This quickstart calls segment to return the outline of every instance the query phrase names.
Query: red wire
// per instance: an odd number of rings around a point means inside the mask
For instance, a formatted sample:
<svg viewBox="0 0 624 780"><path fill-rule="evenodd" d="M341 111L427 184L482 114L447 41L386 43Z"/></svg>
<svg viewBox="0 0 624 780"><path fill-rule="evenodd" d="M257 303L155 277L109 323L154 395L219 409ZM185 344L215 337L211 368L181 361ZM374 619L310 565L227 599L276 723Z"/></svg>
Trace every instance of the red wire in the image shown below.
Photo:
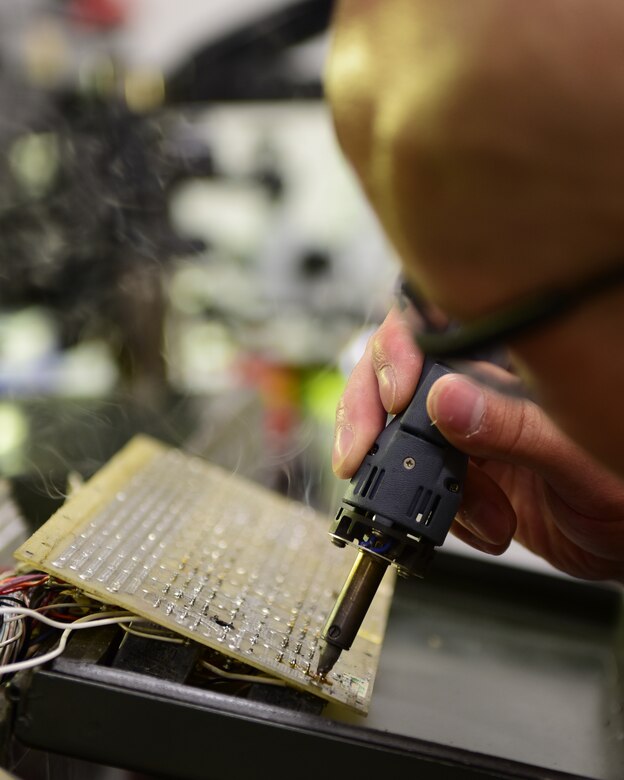
<svg viewBox="0 0 624 780"><path fill-rule="evenodd" d="M68 622L72 622L77 619L78 616L66 613L62 613L55 610L51 610L46 612L47 615L57 620Z"/></svg>
<svg viewBox="0 0 624 780"><path fill-rule="evenodd" d="M6 576L1 579L3 580L20 579L31 578L35 576L43 576L43 572L38 572L34 571L32 572L28 572L21 575L11 573Z"/></svg>
<svg viewBox="0 0 624 780"><path fill-rule="evenodd" d="M27 575L26 578L21 577L11 578L3 582L6 584L0 583L0 595L5 595L20 590L24 590L31 587L35 587L44 583L49 577L46 575L37 579L29 579Z"/></svg>

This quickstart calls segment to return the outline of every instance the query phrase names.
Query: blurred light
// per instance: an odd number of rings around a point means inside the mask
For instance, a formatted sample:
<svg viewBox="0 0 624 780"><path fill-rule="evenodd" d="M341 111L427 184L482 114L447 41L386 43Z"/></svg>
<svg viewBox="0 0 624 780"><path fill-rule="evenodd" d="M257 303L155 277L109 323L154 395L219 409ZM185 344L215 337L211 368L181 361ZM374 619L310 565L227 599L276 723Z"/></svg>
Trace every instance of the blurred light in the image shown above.
<svg viewBox="0 0 624 780"><path fill-rule="evenodd" d="M226 327L216 322L197 322L187 325L183 330L175 359L177 365L174 369L184 389L194 393L222 391L231 387L233 382L233 366L240 352Z"/></svg>
<svg viewBox="0 0 624 780"><path fill-rule="evenodd" d="M24 63L27 74L31 82L38 86L48 88L56 86L60 83L68 71L70 58L69 46L62 28L59 24L49 19L45 19L31 26L24 42Z"/></svg>
<svg viewBox="0 0 624 780"><path fill-rule="evenodd" d="M0 457L4 457L22 445L26 440L28 433L28 421L24 414L15 404L9 403L0 403Z"/></svg>
<svg viewBox="0 0 624 780"><path fill-rule="evenodd" d="M333 427L338 402L345 388L346 380L342 373L336 369L324 369L317 372L312 372L305 377L302 387L302 394L304 407L317 421L327 426Z"/></svg>
<svg viewBox="0 0 624 780"><path fill-rule="evenodd" d="M171 217L174 228L181 235L204 239L213 244L240 255L247 256L256 250L259 242L268 228L271 207L264 193L257 188L235 183L209 181L196 179L186 182L178 187L171 201Z"/></svg>
<svg viewBox="0 0 624 780"><path fill-rule="evenodd" d="M135 113L147 113L163 104L165 97L165 83L163 75L160 71L152 70L141 70L137 69L128 73L125 78L125 98L128 108Z"/></svg>
<svg viewBox="0 0 624 780"><path fill-rule="evenodd" d="M5 373L14 368L22 367L40 361L56 349L57 343L56 329L54 321L50 315L42 309L34 308L29 308L12 315L8 315L0 319L0 357Z"/></svg>
<svg viewBox="0 0 624 780"><path fill-rule="evenodd" d="M58 174L60 163L60 156L57 136L53 133L30 133L17 138L10 147L8 153L8 158L11 171L15 179L27 193L31 197L40 197L50 190Z"/></svg>
<svg viewBox="0 0 624 780"><path fill-rule="evenodd" d="M101 97L109 97L115 92L117 74L116 73L115 65L111 58L106 56L101 56L94 62L90 61L82 64L79 70L79 81L82 91L89 93L94 93Z"/></svg>
<svg viewBox="0 0 624 780"><path fill-rule="evenodd" d="M58 392L65 397L101 397L114 389L118 379L118 369L111 354L109 346L100 341L90 341L81 343L70 350L65 351L58 384Z"/></svg>
<svg viewBox="0 0 624 780"><path fill-rule="evenodd" d="M74 21L82 24L99 28L113 28L122 24L126 17L126 11L125 7L114 0L73 0L70 4L69 11Z"/></svg>
<svg viewBox="0 0 624 780"><path fill-rule="evenodd" d="M191 315L200 314L205 308L211 297L210 292L210 274L204 269L195 265L187 265L176 270L171 279L169 287L169 296L174 307L180 312Z"/></svg>

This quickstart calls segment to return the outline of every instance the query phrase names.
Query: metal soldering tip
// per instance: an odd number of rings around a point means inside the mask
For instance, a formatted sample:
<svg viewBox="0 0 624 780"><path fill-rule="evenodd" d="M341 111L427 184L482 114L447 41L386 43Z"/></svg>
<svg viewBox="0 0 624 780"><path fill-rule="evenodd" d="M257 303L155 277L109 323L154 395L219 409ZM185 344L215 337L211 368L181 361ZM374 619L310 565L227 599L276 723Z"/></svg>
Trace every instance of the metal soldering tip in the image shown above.
<svg viewBox="0 0 624 780"><path fill-rule="evenodd" d="M318 676L324 677L331 671L343 650L349 650L356 636L388 566L388 561L367 551L360 551L321 633L321 637L326 643L321 653L317 671Z"/></svg>
<svg viewBox="0 0 624 780"><path fill-rule="evenodd" d="M320 655L319 661L317 669L317 674L322 677L326 677L328 673L332 670L340 656L342 651L341 648L327 642Z"/></svg>

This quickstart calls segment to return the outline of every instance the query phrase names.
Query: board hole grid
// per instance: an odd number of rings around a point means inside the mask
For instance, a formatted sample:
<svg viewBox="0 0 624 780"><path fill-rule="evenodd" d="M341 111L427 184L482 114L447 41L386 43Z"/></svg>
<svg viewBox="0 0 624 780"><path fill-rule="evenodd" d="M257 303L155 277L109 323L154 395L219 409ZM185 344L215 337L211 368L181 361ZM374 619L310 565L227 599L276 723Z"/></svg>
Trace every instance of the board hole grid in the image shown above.
<svg viewBox="0 0 624 780"><path fill-rule="evenodd" d="M139 436L130 443L19 549L16 556L82 588L106 603L116 604L305 690L365 714L368 709L392 592L392 577L387 575L351 651L344 653L324 684L315 676L322 626L353 563L353 551L336 549L327 540L328 519L305 507L194 457Z"/></svg>

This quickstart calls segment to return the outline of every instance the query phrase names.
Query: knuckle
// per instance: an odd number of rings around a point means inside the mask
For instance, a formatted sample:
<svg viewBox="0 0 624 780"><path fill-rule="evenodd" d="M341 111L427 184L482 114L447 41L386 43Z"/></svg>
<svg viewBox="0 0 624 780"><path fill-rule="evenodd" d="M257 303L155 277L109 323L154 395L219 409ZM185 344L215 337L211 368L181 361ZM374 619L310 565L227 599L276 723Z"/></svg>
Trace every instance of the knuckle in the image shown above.
<svg viewBox="0 0 624 780"><path fill-rule="evenodd" d="M346 424L348 418L347 411L347 407L348 405L344 395L343 395L338 402L336 409L335 416L335 422L337 427Z"/></svg>
<svg viewBox="0 0 624 780"><path fill-rule="evenodd" d="M510 458L521 456L527 453L533 453L543 445L544 435L544 419L536 406L532 402L507 399L505 408L500 425L497 425L497 443L502 454Z"/></svg>
<svg viewBox="0 0 624 780"><path fill-rule="evenodd" d="M377 374L392 363L391 362L385 343L383 331L379 330L371 339L371 360L374 370Z"/></svg>

